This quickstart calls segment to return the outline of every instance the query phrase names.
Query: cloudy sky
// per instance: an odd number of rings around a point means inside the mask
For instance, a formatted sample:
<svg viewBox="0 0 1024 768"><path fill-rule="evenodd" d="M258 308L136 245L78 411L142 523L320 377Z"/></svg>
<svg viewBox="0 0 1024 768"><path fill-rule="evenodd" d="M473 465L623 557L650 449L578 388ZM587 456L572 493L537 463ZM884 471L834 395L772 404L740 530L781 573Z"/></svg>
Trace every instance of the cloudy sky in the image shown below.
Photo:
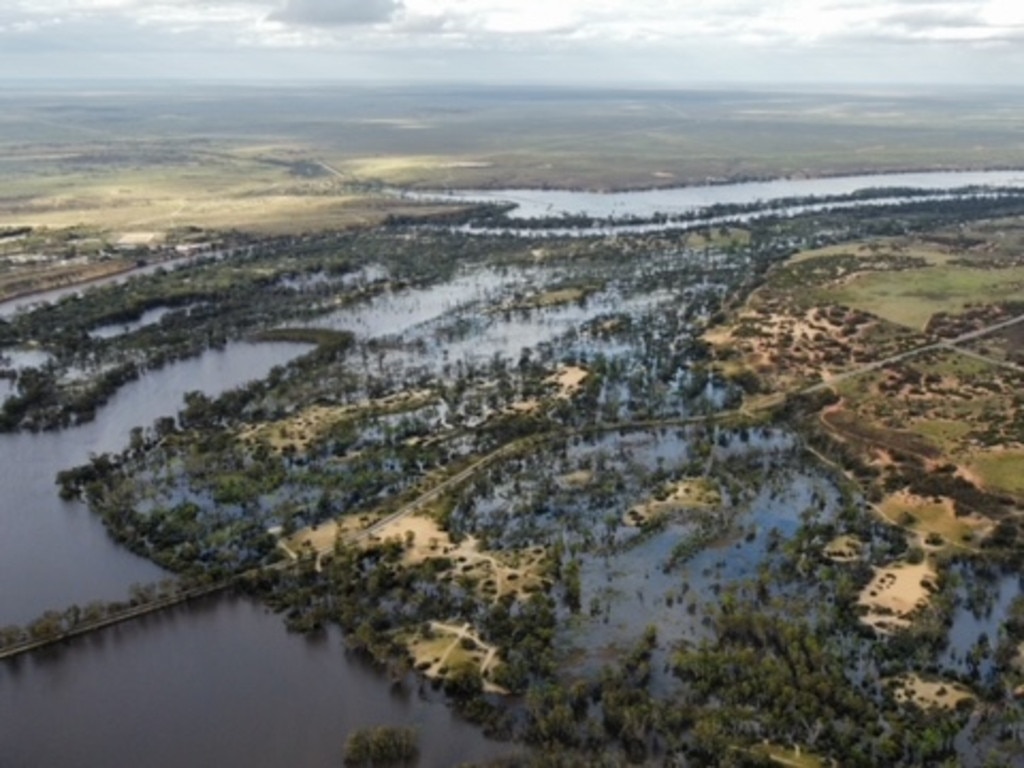
<svg viewBox="0 0 1024 768"><path fill-rule="evenodd" d="M941 83L1024 86L1024 2L1017 0L0 0L0 79L157 77L220 80L262 80L453 81L665 85L731 82L830 83Z"/></svg>

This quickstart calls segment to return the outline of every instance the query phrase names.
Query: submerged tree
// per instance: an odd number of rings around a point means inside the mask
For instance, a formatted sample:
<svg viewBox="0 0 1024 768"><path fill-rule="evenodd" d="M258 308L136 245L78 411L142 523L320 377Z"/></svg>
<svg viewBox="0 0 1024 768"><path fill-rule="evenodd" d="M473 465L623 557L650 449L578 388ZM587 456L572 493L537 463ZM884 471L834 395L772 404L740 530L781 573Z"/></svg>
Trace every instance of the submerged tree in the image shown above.
<svg viewBox="0 0 1024 768"><path fill-rule="evenodd" d="M419 754L417 739L417 733L414 728L380 726L362 729L352 732L346 742L344 752L344 765L365 768L383 768L395 766L405 766L414 764Z"/></svg>

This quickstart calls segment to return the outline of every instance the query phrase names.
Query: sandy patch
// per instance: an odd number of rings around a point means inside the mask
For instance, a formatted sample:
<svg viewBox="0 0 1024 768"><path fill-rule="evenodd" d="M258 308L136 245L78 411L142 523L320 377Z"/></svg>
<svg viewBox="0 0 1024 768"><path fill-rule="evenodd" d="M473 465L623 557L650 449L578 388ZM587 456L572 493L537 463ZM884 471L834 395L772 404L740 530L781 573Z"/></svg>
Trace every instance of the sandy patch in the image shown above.
<svg viewBox="0 0 1024 768"><path fill-rule="evenodd" d="M804 752L802 748L798 745L792 748L788 748L777 745L771 744L766 741L764 744L753 747L750 752L767 757L770 761L776 764L793 768L822 768L826 763L820 758L812 753Z"/></svg>
<svg viewBox="0 0 1024 768"><path fill-rule="evenodd" d="M922 708L931 708L954 709L961 702L975 698L971 691L958 683L935 680L926 680L918 675L909 675L895 680L897 687L894 694L897 701L904 702L911 702Z"/></svg>
<svg viewBox="0 0 1024 768"><path fill-rule="evenodd" d="M749 412L753 412L775 408L783 404L786 399L786 392L778 392L773 394L757 395L745 398L744 403L744 409Z"/></svg>
<svg viewBox="0 0 1024 768"><path fill-rule="evenodd" d="M593 481L593 472L588 470L577 470L577 471L562 475L558 480L564 487L573 488L580 488L585 487Z"/></svg>
<svg viewBox="0 0 1024 768"><path fill-rule="evenodd" d="M724 326L717 326L706 329L703 333L703 338L710 344L715 347L725 346L734 340L733 333L733 328Z"/></svg>
<svg viewBox="0 0 1024 768"><path fill-rule="evenodd" d="M442 530L433 518L412 515L392 522L377 531L373 539L378 540L385 540L397 537L412 544L407 549L404 559L406 563L417 564L434 557L459 555L474 550L476 542L472 537L467 537L457 546L453 544L448 533Z"/></svg>
<svg viewBox="0 0 1024 768"><path fill-rule="evenodd" d="M601 322L597 327L599 332L605 334L613 334L624 328L626 324L624 320L620 318L614 318Z"/></svg>
<svg viewBox="0 0 1024 768"><path fill-rule="evenodd" d="M561 368L546 379L546 381L557 385L560 390L558 397L568 399L578 392L581 387L583 382L589 374L586 370L578 366L566 366Z"/></svg>
<svg viewBox="0 0 1024 768"><path fill-rule="evenodd" d="M362 158L339 163L345 170L360 178L370 177L402 178L432 169L450 167L450 158L434 155L397 155L395 156L382 156ZM413 126L403 125L402 128L409 128Z"/></svg>
<svg viewBox="0 0 1024 768"><path fill-rule="evenodd" d="M721 496L713 482L704 478L684 480L663 490L653 498L630 508L623 517L626 525L639 527L670 515L688 510L712 508L721 504Z"/></svg>
<svg viewBox="0 0 1024 768"><path fill-rule="evenodd" d="M491 597L496 600L504 595L512 595L518 598L524 598L534 591L541 589L543 585L540 569L545 557L545 551L541 546L528 551L490 552L483 550L478 539L468 535L456 544L433 518L418 515L410 515L388 524L376 532L369 542L398 538L405 544L404 562L412 566L430 559L447 558L452 564L446 573L452 578L462 579L469 586L474 586L485 597Z"/></svg>
<svg viewBox="0 0 1024 768"><path fill-rule="evenodd" d="M585 298L592 289L582 288L565 288L543 292L504 304L499 310L528 310L559 306L577 302ZM539 259L536 250L533 257Z"/></svg>
<svg viewBox="0 0 1024 768"><path fill-rule="evenodd" d="M863 544L856 536L844 535L836 538L825 546L824 553L826 557L836 562L851 562L859 560L862 556Z"/></svg>
<svg viewBox="0 0 1024 768"><path fill-rule="evenodd" d="M304 528L290 536L281 540L281 548L288 552L296 554L311 553L321 554L331 552L339 536L347 538L355 535L372 524L372 519L368 516L356 516L350 515L321 523L315 527Z"/></svg>
<svg viewBox="0 0 1024 768"><path fill-rule="evenodd" d="M517 413L535 413L540 407L540 402L536 399L530 398L532 399L514 402L508 406L508 410Z"/></svg>
<svg viewBox="0 0 1024 768"><path fill-rule="evenodd" d="M778 392L822 380L826 382L862 363L866 354L863 336L878 322L863 314L836 307L817 307L806 310L782 306L777 302L757 301L752 298L748 309L740 313L731 325L707 330L703 338L718 349L718 357L724 362L734 362L759 374Z"/></svg>
<svg viewBox="0 0 1024 768"><path fill-rule="evenodd" d="M918 564L898 563L886 568L876 568L874 579L862 590L857 603L868 608L868 613L861 617L861 621L884 633L896 627L910 626L910 618L914 612L928 603L931 592L936 589L936 572L931 564L926 560Z"/></svg>
<svg viewBox="0 0 1024 768"><path fill-rule="evenodd" d="M329 428L346 416L354 413L356 409L350 406L333 407L321 406L312 406L288 418L270 423L248 426L239 433L240 440L247 443L264 442L274 451L281 452L288 450L303 452L307 450L313 442Z"/></svg>

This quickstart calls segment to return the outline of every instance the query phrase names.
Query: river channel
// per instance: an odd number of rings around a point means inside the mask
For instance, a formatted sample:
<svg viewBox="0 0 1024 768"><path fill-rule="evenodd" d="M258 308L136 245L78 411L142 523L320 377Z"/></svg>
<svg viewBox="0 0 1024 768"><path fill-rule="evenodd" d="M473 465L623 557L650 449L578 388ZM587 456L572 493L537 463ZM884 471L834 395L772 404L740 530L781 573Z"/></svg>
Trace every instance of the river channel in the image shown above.
<svg viewBox="0 0 1024 768"><path fill-rule="evenodd" d="M507 753L510 747L486 739L479 730L453 717L442 701L412 691L398 692L379 674L343 651L337 634L312 641L287 633L281 620L249 600L222 595L97 633L69 645L0 664L0 766L177 766L186 765L305 766L338 765L346 733L373 723L417 725L424 765L448 765ZM87 461L92 454L123 449L131 429L179 411L184 393L196 389L215 396L301 354L302 345L236 343L149 374L123 388L91 423L55 433L0 435L0 625L25 623L42 612L96 599L125 599L132 583L148 583L167 577L162 570L116 546L81 504L59 500L53 478L59 470ZM566 212L615 217L685 212L704 205L851 192L866 187L919 187L937 191L971 185L1024 186L1024 173L991 172L971 174L898 174L841 179L797 180L602 195L560 191L465 192L450 199L512 200L521 206L515 216L541 216ZM447 285L422 298L422 311L404 318L405 323L421 323L452 308ZM370 336L397 320L375 305L351 321L353 331ZM0 304L0 317L14 309Z"/></svg>
<svg viewBox="0 0 1024 768"><path fill-rule="evenodd" d="M729 184L715 184L624 192L601 192L523 189L485 190L465 190L431 193L416 193L417 197L459 202L511 203L517 206L507 214L514 219L532 219L565 215L582 215L600 219L611 219L633 217L649 218L657 214L675 215L692 213L713 205L751 205L795 198L841 196L868 189L877 190L913 189L931 193L976 186L1011 188L1024 187L1024 171L977 171L973 172L932 172L845 176L807 179L787 179Z"/></svg>

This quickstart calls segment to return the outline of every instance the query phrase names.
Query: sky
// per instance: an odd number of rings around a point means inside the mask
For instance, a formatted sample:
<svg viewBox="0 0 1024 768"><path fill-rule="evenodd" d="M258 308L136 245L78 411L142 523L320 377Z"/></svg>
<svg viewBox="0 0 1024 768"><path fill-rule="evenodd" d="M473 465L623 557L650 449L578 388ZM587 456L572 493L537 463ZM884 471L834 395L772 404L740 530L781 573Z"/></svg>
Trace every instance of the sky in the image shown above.
<svg viewBox="0 0 1024 768"><path fill-rule="evenodd" d="M1024 1L1015 0L0 0L0 82L45 78L115 78L280 81L318 80L403 83L440 82L660 87L726 83L791 83L1024 85Z"/></svg>

